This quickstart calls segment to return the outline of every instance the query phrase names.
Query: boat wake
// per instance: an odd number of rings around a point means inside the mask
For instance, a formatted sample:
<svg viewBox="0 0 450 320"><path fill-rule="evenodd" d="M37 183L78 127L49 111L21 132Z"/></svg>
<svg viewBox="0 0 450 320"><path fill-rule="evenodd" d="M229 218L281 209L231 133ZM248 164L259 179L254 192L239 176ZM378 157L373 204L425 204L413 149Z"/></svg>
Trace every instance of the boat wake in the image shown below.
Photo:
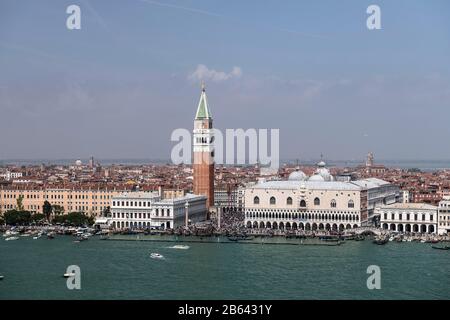
<svg viewBox="0 0 450 320"><path fill-rule="evenodd" d="M173 246L167 247L171 249L186 250L190 248L190 247L186 245L175 245Z"/></svg>

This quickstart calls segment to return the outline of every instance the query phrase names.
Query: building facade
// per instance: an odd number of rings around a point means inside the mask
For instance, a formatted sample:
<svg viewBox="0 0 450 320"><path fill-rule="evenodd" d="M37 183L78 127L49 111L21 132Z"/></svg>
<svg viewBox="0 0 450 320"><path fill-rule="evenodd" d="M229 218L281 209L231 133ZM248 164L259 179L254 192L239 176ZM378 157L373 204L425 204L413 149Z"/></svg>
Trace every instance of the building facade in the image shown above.
<svg viewBox="0 0 450 320"><path fill-rule="evenodd" d="M238 187L234 188L214 189L214 196L215 206L217 210L221 210L222 212L233 211L242 211L244 204L244 187Z"/></svg>
<svg viewBox="0 0 450 320"><path fill-rule="evenodd" d="M382 229L401 232L428 233L437 233L437 224L438 216L437 207L424 203L396 203L389 205L383 206L376 209L377 212L380 216L381 220L380 220Z"/></svg>
<svg viewBox="0 0 450 320"><path fill-rule="evenodd" d="M11 181L11 180L20 178L24 175L23 174L22 172L12 172L8 170L7 169L6 173L2 174L0 174L0 178L2 178L7 181Z"/></svg>
<svg viewBox="0 0 450 320"><path fill-rule="evenodd" d="M201 195L205 195L207 198L207 208L214 206L214 146L213 148L214 139L212 122L212 116L209 109L204 85L202 85L202 91L194 122L193 139L193 188L194 194Z"/></svg>
<svg viewBox="0 0 450 320"><path fill-rule="evenodd" d="M445 195L438 205L438 234L450 234L450 195Z"/></svg>
<svg viewBox="0 0 450 320"><path fill-rule="evenodd" d="M75 189L54 189L46 188L34 189L0 188L0 208L2 212L14 209L17 209L17 200L23 195L22 201L23 209L35 213L43 213L43 205L45 201L50 202L53 206L57 205L62 207L66 213L74 211L81 212L95 216L101 215L104 209L111 205L111 201L112 197L122 192L114 189L89 189L85 190Z"/></svg>
<svg viewBox="0 0 450 320"><path fill-rule="evenodd" d="M287 181L261 181L254 185L246 188L244 197L245 209L245 224L247 228L274 229L329 230L341 230L354 228L370 224L369 217L369 206L384 196L384 202L390 201L390 194L383 191L388 183L381 180L377 181L368 179L355 181L336 181L326 168L324 162L320 162L316 171L311 177L307 177L304 173L298 170L291 173ZM366 187L370 184L370 188Z"/></svg>
<svg viewBox="0 0 450 320"><path fill-rule="evenodd" d="M161 198L160 193L156 192L127 192L116 196L112 198L111 213L108 223L112 228L117 229L173 229L186 224L186 216L189 223L193 223L201 221L205 219L207 209L206 204L207 196L189 194L179 197L164 199Z"/></svg>
<svg viewBox="0 0 450 320"><path fill-rule="evenodd" d="M375 208L382 206L391 204L399 202L402 202L402 198L403 194L398 187L386 181L376 178L369 178L360 180L351 181L351 183L355 184L367 191L368 207L368 223L375 226L380 226L380 220L379 216L375 212Z"/></svg>

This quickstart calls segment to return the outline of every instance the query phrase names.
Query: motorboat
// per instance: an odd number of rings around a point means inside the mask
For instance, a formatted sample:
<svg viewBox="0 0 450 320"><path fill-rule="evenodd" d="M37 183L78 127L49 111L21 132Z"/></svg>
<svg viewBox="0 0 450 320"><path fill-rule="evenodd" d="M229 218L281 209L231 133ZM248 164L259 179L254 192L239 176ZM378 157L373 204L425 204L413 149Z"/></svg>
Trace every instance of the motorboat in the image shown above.
<svg viewBox="0 0 450 320"><path fill-rule="evenodd" d="M65 278L67 278L75 276L75 273L66 273L62 276Z"/></svg>
<svg viewBox="0 0 450 320"><path fill-rule="evenodd" d="M20 238L18 237L9 237L4 240L6 241L17 240Z"/></svg>
<svg viewBox="0 0 450 320"><path fill-rule="evenodd" d="M0 280L3 280L4 278L4 276L2 275L0 275Z"/></svg>
<svg viewBox="0 0 450 320"><path fill-rule="evenodd" d="M88 236L86 234L82 234L82 235L77 236L75 241L73 242L79 242L83 241L88 240Z"/></svg>
<svg viewBox="0 0 450 320"><path fill-rule="evenodd" d="M320 235L319 240L329 242L335 242L339 241L339 237L331 235L323 235L325 236L321 236Z"/></svg>
<svg viewBox="0 0 450 320"><path fill-rule="evenodd" d="M151 258L156 259L164 259L164 256L158 253L151 253L150 256Z"/></svg>
<svg viewBox="0 0 450 320"><path fill-rule="evenodd" d="M42 236L40 235L36 235L38 236L34 236L33 239L34 240L36 240L40 238Z"/></svg>

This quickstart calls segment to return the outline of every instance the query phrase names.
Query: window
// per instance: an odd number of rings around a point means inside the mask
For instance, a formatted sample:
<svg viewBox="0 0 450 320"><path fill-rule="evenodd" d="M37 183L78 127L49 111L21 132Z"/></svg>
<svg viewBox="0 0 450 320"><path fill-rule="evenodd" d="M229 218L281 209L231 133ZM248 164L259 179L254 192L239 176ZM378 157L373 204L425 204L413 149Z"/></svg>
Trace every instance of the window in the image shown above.
<svg viewBox="0 0 450 320"><path fill-rule="evenodd" d="M336 201L333 199L330 204L332 208L336 208Z"/></svg>
<svg viewBox="0 0 450 320"><path fill-rule="evenodd" d="M306 207L306 201L305 200L301 200L300 203L300 207Z"/></svg>
<svg viewBox="0 0 450 320"><path fill-rule="evenodd" d="M255 196L254 199L253 203L255 204L259 204L260 202L260 200L258 196Z"/></svg>
<svg viewBox="0 0 450 320"><path fill-rule="evenodd" d="M349 200L348 203L348 208L354 208L354 201L353 200Z"/></svg>
<svg viewBox="0 0 450 320"><path fill-rule="evenodd" d="M291 197L288 197L286 202L288 206L289 205L292 205L293 202Z"/></svg>
<svg viewBox="0 0 450 320"><path fill-rule="evenodd" d="M316 197L314 200L314 204L315 206L319 206L320 204L320 199Z"/></svg>
<svg viewBox="0 0 450 320"><path fill-rule="evenodd" d="M270 199L270 203L271 205L275 205L276 204L276 200L275 197L271 197Z"/></svg>

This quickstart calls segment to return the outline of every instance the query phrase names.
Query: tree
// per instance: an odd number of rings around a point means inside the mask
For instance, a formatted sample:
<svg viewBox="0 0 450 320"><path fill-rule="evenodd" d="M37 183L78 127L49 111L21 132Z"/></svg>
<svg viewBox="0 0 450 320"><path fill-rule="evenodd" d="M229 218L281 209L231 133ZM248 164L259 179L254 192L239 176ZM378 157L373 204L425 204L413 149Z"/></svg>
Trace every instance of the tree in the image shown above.
<svg viewBox="0 0 450 320"><path fill-rule="evenodd" d="M71 212L66 215L62 215L56 216L54 217L52 222L54 223L58 223L70 225L75 226L92 225L94 222L94 218L86 215L82 212Z"/></svg>
<svg viewBox="0 0 450 320"><path fill-rule="evenodd" d="M60 215L64 214L65 210L63 209L65 208L59 205L53 205L52 208L53 214L56 215Z"/></svg>
<svg viewBox="0 0 450 320"><path fill-rule="evenodd" d="M42 221L46 219L45 215L40 213L36 213L31 216L31 220L36 223L42 222Z"/></svg>
<svg viewBox="0 0 450 320"><path fill-rule="evenodd" d="M48 221L50 221L50 217L52 212L52 206L47 200L44 202L43 209L43 213Z"/></svg>
<svg viewBox="0 0 450 320"><path fill-rule="evenodd" d="M110 206L108 206L104 208L102 214L103 217L109 217L111 213L110 212Z"/></svg>
<svg viewBox="0 0 450 320"><path fill-rule="evenodd" d="M17 210L20 211L24 211L23 203L24 195L20 194L16 200L17 206Z"/></svg>
<svg viewBox="0 0 450 320"><path fill-rule="evenodd" d="M28 211L8 210L10 211L5 212L4 217L5 223L8 225L28 225L31 221L31 213Z"/></svg>

